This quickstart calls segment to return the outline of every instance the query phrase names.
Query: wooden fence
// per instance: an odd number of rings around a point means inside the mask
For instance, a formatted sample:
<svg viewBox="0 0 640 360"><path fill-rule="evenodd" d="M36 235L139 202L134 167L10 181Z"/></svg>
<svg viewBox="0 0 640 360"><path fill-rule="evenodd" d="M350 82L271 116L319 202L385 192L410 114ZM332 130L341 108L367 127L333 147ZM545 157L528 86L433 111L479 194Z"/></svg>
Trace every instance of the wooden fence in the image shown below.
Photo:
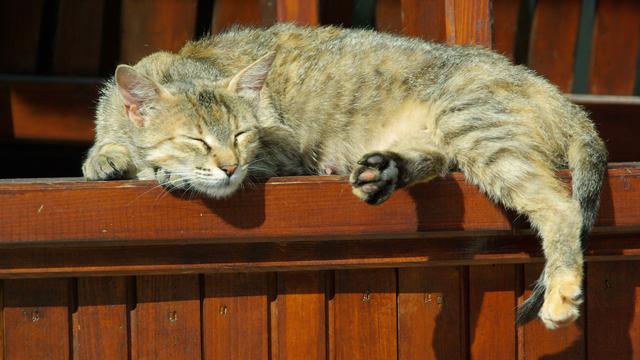
<svg viewBox="0 0 640 360"><path fill-rule="evenodd" d="M577 62L587 61L587 95L571 95L590 111L610 149L610 168L604 189L600 216L587 250L586 299L579 322L550 333L538 321L519 328L514 323L515 307L526 298L541 269L540 248L526 222L492 203L458 174L400 192L382 207L369 207L351 196L348 184L339 177L274 178L228 200L184 199L155 189L149 181L85 182L78 179L2 180L0 191L0 359L432 359L640 359L640 171L637 139L640 99L631 96L637 89L638 46L640 39L640 2L627 0L584 1L537 1L481 0L380 0L369 3L371 21L378 29L452 43L477 43L494 48L546 76L567 93L575 88ZM367 1L295 0L72 1L21 0L0 3L0 127L2 177L76 175L82 153L92 138L92 113L100 77L110 74L117 62L133 62L156 49L173 49L210 28L214 33L234 23L267 25L279 20L307 24L356 24L354 9ZM575 57L585 36L591 50L587 60ZM587 12L594 12L593 27L583 21Z"/></svg>

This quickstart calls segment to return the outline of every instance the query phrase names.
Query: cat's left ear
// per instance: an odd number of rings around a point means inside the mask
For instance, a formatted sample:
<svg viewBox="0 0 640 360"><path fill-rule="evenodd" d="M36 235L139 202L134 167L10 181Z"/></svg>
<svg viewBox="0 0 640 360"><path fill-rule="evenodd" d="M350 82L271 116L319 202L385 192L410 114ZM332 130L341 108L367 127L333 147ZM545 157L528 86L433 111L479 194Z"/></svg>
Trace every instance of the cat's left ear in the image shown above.
<svg viewBox="0 0 640 360"><path fill-rule="evenodd" d="M171 94L158 83L138 72L133 67L126 65L119 65L116 70L115 75L115 80L128 117L139 127L144 127L147 122L146 116L141 111L142 107L151 103L160 101L162 99L170 98Z"/></svg>
<svg viewBox="0 0 640 360"><path fill-rule="evenodd" d="M263 56L242 70L231 78L227 86L228 90L229 90L257 105L260 97L260 92L262 89L275 57L275 53L270 53Z"/></svg>

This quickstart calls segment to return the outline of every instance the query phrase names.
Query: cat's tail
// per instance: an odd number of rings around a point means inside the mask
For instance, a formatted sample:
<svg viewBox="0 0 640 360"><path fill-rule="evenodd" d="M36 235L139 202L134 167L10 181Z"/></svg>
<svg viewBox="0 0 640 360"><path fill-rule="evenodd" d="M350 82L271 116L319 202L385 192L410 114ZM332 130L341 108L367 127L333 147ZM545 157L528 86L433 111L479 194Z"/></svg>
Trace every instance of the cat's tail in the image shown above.
<svg viewBox="0 0 640 360"><path fill-rule="evenodd" d="M586 247L586 242L588 235L596 220L598 214L600 202L600 194L607 165L607 149L591 123L587 119L581 110L579 115L584 117L584 131L574 135L567 152L567 161L572 173L572 196L579 204L582 220L582 225L580 233L580 240L583 251ZM544 271L534 286L531 296L518 308L516 320L518 324L524 324L536 318L544 302L545 287L543 282Z"/></svg>

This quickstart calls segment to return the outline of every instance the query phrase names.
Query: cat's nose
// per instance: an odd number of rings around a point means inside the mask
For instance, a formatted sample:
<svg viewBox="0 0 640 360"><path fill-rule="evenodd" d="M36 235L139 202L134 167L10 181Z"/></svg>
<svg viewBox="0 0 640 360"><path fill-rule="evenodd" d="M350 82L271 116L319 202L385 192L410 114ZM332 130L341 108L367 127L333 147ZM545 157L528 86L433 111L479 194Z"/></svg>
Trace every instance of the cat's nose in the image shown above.
<svg viewBox="0 0 640 360"><path fill-rule="evenodd" d="M224 171L226 173L228 177L232 176L236 170L238 165L236 164L232 165L225 165L220 167L220 169Z"/></svg>

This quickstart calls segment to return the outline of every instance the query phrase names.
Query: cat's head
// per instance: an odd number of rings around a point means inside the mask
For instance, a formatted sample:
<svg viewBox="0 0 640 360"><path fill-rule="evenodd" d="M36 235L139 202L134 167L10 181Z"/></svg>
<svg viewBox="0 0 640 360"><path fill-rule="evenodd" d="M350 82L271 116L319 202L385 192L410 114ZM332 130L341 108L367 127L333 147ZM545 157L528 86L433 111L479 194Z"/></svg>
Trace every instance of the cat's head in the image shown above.
<svg viewBox="0 0 640 360"><path fill-rule="evenodd" d="M124 104L126 116L135 124L132 136L136 151L147 167L154 170L156 178L162 185L190 190L217 198L229 196L242 184L256 155L259 145L258 122L256 116L261 91L274 56L268 54L232 77L220 81L192 80L161 85L140 73L130 66L122 65L117 68L115 76L117 88Z"/></svg>

